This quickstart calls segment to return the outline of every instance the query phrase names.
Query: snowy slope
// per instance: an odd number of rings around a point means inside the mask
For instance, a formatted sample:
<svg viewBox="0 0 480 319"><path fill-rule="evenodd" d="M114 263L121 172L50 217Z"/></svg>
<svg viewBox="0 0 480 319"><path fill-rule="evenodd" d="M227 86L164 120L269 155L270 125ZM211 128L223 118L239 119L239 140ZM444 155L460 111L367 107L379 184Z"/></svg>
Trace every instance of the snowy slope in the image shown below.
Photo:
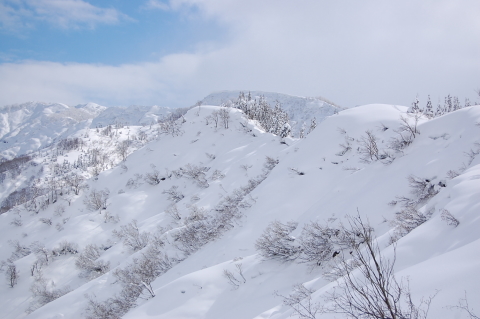
<svg viewBox="0 0 480 319"><path fill-rule="evenodd" d="M433 213L429 219L397 242L395 269L399 277L408 275L414 300L440 291L432 303L430 318L468 318L464 312L444 308L455 303L467 291L471 308L480 309L480 290L475 279L480 265L480 218L480 172L479 139L480 106L468 107L431 120L420 119L417 137L401 152L395 153L387 148L408 108L385 105L369 105L343 111L327 118L305 139L286 139L282 145L280 138L260 130L251 122L244 128L245 119L239 110L231 109L229 129L206 124L205 118L218 108L203 105L187 112L179 137L164 134L157 138L154 129L145 132L152 140L127 158L125 165L104 171L73 199L70 206L61 200L36 214L27 211L21 206L0 216L0 257L6 260L12 250L6 239L16 240L27 245L40 240L51 250L63 240L75 242L82 251L88 243L112 247L101 254L101 260L110 261L111 271L91 281L80 276L80 270L75 267L75 255L58 256L43 268L43 276L60 289L69 285L71 292L26 315L25 310L33 299L28 288L35 282L29 270L36 257L33 253L15 261L20 273L18 284L13 289L5 285L0 287L1 318L84 318L87 301L83 294L95 295L99 302L111 297L121 289L112 272L116 268L123 269L135 258L140 258L147 248L134 253L111 234L135 218L142 231L156 232L158 227L167 240L164 250L172 258L186 258L152 282L156 297L146 300L137 299L137 306L126 313L125 318L287 318L293 313L274 292L287 296L294 284L303 283L314 291L313 300L321 303L324 294L335 285L321 275L328 269L295 262L282 262L261 258L255 249L255 242L272 220L299 222L292 236L299 238L303 225L311 221L343 220L345 215L359 214L373 226L384 257L393 258L392 246L387 244L394 230L390 223L401 208L387 204L399 196L412 196L407 177L411 174L432 181L439 193L417 206L419 211ZM234 220L234 227L187 257L177 250L171 236L181 229L195 207L212 216L218 204L251 179L265 172L264 163L267 155L280 161L248 195L240 218ZM379 149L390 152L395 159L389 165L382 160L365 163L357 151L368 129L378 138ZM83 200L94 189L110 190L107 211L119 217L119 223L103 221L104 212L88 211ZM194 181L170 173L189 164L207 168L208 188L201 187ZM182 218L178 222L165 212L172 203L164 191L176 185L184 197L176 205ZM245 280L235 290L224 277L224 270L235 272L236 264L242 264ZM165 179L157 185L149 184L141 177L157 169ZM460 221L458 227L449 226L440 218L444 208ZM61 230L40 222L38 218L51 218L55 224L68 217ZM56 207L65 206L63 216L55 216ZM14 226L9 223L20 216L23 226ZM348 139L351 149L342 154L342 146ZM224 174L223 178L212 178L216 170ZM89 139L103 139L92 131ZM334 318L327 314L317 318ZM447 174L454 169L458 174Z"/></svg>
<svg viewBox="0 0 480 319"><path fill-rule="evenodd" d="M79 130L89 126L92 119L102 111L105 107L90 103L80 108L70 107L64 104L55 103L53 104L30 102L25 104L5 106L0 109L0 154L8 159L37 150L51 143L56 139L62 138L73 134Z"/></svg>
<svg viewBox="0 0 480 319"><path fill-rule="evenodd" d="M325 118L334 114L344 109L322 98L302 97L293 96L285 94L271 92L257 91L250 91L252 99L257 99L261 96L265 97L266 101L273 107L278 100L283 110L284 110L288 113L292 128L292 135L298 137L303 124L308 128L312 119L316 118L317 124ZM202 100L202 104L211 105L219 105L232 101L236 101L241 91L223 91L210 94Z"/></svg>

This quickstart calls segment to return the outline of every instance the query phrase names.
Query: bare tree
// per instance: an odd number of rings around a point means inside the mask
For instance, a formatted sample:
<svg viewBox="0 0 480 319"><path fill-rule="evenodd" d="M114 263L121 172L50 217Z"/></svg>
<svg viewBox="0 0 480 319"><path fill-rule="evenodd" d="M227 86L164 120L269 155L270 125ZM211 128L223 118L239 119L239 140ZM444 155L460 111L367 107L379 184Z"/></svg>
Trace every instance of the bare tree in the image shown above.
<svg viewBox="0 0 480 319"><path fill-rule="evenodd" d="M125 141L121 141L117 146L115 150L117 154L121 157L124 163L128 154L128 150L130 145L130 141L128 140L123 140Z"/></svg>
<svg viewBox="0 0 480 319"><path fill-rule="evenodd" d="M360 140L360 147L359 152L363 155L362 158L363 161L368 163L374 161L378 161L376 160L382 159L379 150L377 142L378 140L376 136L374 135L372 131L368 130L366 132L365 130L366 136L362 136Z"/></svg>
<svg viewBox="0 0 480 319"><path fill-rule="evenodd" d="M9 263L5 272L5 275L9 286L12 288L18 283L19 276L19 272L17 269L15 264L13 263Z"/></svg>
<svg viewBox="0 0 480 319"><path fill-rule="evenodd" d="M373 229L359 217L348 217L348 226L342 226L342 232L351 240L350 253L342 252L337 260L336 266L345 274L338 281L338 285L333 292L328 294L326 300L331 305L324 309L328 312L344 314L349 318L361 319L365 318L378 319L390 318L395 319L423 319L427 317L429 307L434 295L421 300L419 304L415 304L412 299L408 282L398 282L394 274L394 268L395 258L391 260L385 259L381 254L380 249L373 236ZM351 269L352 260L358 266Z"/></svg>
<svg viewBox="0 0 480 319"><path fill-rule="evenodd" d="M219 115L223 125L225 129L228 129L229 125L230 117L230 109L226 107L222 107L219 111Z"/></svg>

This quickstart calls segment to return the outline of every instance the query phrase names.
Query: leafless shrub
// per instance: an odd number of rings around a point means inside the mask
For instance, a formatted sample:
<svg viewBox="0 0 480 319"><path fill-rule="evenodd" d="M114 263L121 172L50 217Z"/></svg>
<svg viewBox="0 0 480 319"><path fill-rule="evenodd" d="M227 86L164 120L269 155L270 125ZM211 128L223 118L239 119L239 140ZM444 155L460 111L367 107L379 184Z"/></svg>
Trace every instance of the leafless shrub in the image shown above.
<svg viewBox="0 0 480 319"><path fill-rule="evenodd" d="M65 211L65 206L60 204L56 206L54 210L54 215L57 216L61 217Z"/></svg>
<svg viewBox="0 0 480 319"><path fill-rule="evenodd" d="M267 156L266 157L264 165L264 168L269 171L271 171L277 164L278 166L279 160L268 156Z"/></svg>
<svg viewBox="0 0 480 319"><path fill-rule="evenodd" d="M75 263L76 267L84 271L81 276L90 278L91 279L95 278L105 273L110 269L110 265L108 261L106 262L98 258L101 256L101 250L96 244L91 244L86 246L84 250L77 256Z"/></svg>
<svg viewBox="0 0 480 319"><path fill-rule="evenodd" d="M95 211L105 209L107 208L107 201L109 197L110 193L110 192L107 187L103 190L99 190L93 189L92 190L89 194L85 196L84 201L85 206L86 205L87 209L91 211Z"/></svg>
<svg viewBox="0 0 480 319"><path fill-rule="evenodd" d="M9 260L14 261L22 258L31 254L32 251L30 247L22 245L18 240L9 240L8 242L11 247L12 245L13 251Z"/></svg>
<svg viewBox="0 0 480 319"><path fill-rule="evenodd" d="M105 210L103 214L104 223L110 223L108 222L115 224L119 222L120 220L119 216L118 215L114 215L108 211Z"/></svg>
<svg viewBox="0 0 480 319"><path fill-rule="evenodd" d="M420 178L413 175L409 175L407 179L408 179L411 190L411 194L415 195L417 203L419 203L427 200L434 196L438 193L438 189L435 186L431 179L427 178Z"/></svg>
<svg viewBox="0 0 480 319"><path fill-rule="evenodd" d="M217 221L213 219L207 218L207 219L192 221L186 224L176 232L177 233L172 234L174 241L173 245L179 250L183 252L187 256L193 253L209 242L213 240L219 236L220 232L219 226L221 226Z"/></svg>
<svg viewBox="0 0 480 319"><path fill-rule="evenodd" d="M169 215L173 219L176 221L182 220L178 209L176 205L175 204L170 206L165 210L165 213Z"/></svg>
<svg viewBox="0 0 480 319"><path fill-rule="evenodd" d="M136 220L132 220L129 224L121 226L119 231L115 230L113 231L113 235L118 238L122 240L124 245L128 247L135 252L145 247L148 243L150 239L150 233L146 232L140 233Z"/></svg>
<svg viewBox="0 0 480 319"><path fill-rule="evenodd" d="M456 227L461 223L447 210L445 209L442 209L441 217L442 221L445 221L448 225Z"/></svg>
<svg viewBox="0 0 480 319"><path fill-rule="evenodd" d="M221 172L221 171L217 169L218 170L215 170L212 174L211 178L209 179L214 180L219 180L223 179L226 175Z"/></svg>
<svg viewBox="0 0 480 319"><path fill-rule="evenodd" d="M453 309L459 309L464 311L467 312L468 315L470 319L480 319L480 317L474 313L474 309L470 307L468 302L466 290L465 293L464 298L459 299L458 304L454 306L448 306L448 308Z"/></svg>
<svg viewBox="0 0 480 319"><path fill-rule="evenodd" d="M185 223L189 223L191 222L205 220L207 217L207 211L204 209L195 205L191 205L189 210L191 211L185 220Z"/></svg>
<svg viewBox="0 0 480 319"><path fill-rule="evenodd" d="M51 251L45 247L46 246L42 243L37 241L33 243L30 246L31 251L36 255L38 260L43 264L47 265L49 263L51 255Z"/></svg>
<svg viewBox="0 0 480 319"><path fill-rule="evenodd" d="M406 235L419 226L428 220L428 216L420 212L412 206L403 209L395 214L395 219L391 223L395 228L391 241L394 242L400 238Z"/></svg>
<svg viewBox="0 0 480 319"><path fill-rule="evenodd" d="M450 179L452 179L460 175L461 174L457 171L453 170L449 170L447 173L447 177Z"/></svg>
<svg viewBox="0 0 480 319"><path fill-rule="evenodd" d="M256 242L255 247L259 254L263 257L269 259L277 259L283 261L291 261L299 257L300 249L298 246L294 246L293 243L295 239L289 235L294 231L298 224L295 222L291 221L284 224L275 220L269 224L260 237Z"/></svg>
<svg viewBox="0 0 480 319"><path fill-rule="evenodd" d="M38 219L43 223L50 226L52 225L52 220L49 218L42 218Z"/></svg>
<svg viewBox="0 0 480 319"><path fill-rule="evenodd" d="M151 168L152 166L152 172L149 172L145 174L145 180L148 184L153 185L157 185L163 180L165 180L165 177L162 177L160 173L152 163Z"/></svg>
<svg viewBox="0 0 480 319"><path fill-rule="evenodd" d="M288 296L284 296L275 291L275 295L281 297L283 300L283 304L291 308L296 315L300 318L305 319L316 319L317 313L321 312L322 306L318 303L314 303L311 296L314 292L314 290L307 288L302 284L298 284L293 286L293 290Z"/></svg>
<svg viewBox="0 0 480 319"><path fill-rule="evenodd" d="M207 157L211 160L214 160L216 157L214 154L206 153L205 153Z"/></svg>
<svg viewBox="0 0 480 319"><path fill-rule="evenodd" d="M172 186L171 188L163 191L162 193L168 195L168 199L173 202L176 203L183 199L184 197L184 195L178 190L178 186Z"/></svg>
<svg viewBox="0 0 480 319"><path fill-rule="evenodd" d="M30 313L46 304L51 302L66 294L66 293L70 292L70 288L68 286L63 288L55 288L53 281L48 285L47 280L40 276L34 282L30 289L34 298L27 310L28 313Z"/></svg>
<svg viewBox="0 0 480 319"><path fill-rule="evenodd" d="M142 180L144 180L143 174L140 174L136 173L133 178L131 178L127 181L126 186L127 187L130 189L135 189L139 186L143 184Z"/></svg>
<svg viewBox="0 0 480 319"><path fill-rule="evenodd" d="M313 263L318 266L331 259L334 251L334 237L339 236L339 230L332 228L327 225L322 225L317 222L311 222L304 225L301 235L299 239L302 253L298 259L303 262Z"/></svg>
<svg viewBox="0 0 480 319"><path fill-rule="evenodd" d="M233 286L233 289L237 289L239 286L241 282L238 280L232 272L226 269L224 269L223 274L224 276L227 280L229 284Z"/></svg>
<svg viewBox="0 0 480 319"><path fill-rule="evenodd" d="M59 245L52 250L52 255L55 256L59 256L63 255L74 254L73 255L78 253L78 245L75 243L69 242L65 240L63 240L63 241L59 243Z"/></svg>
<svg viewBox="0 0 480 319"><path fill-rule="evenodd" d="M21 219L22 218L16 217L9 223L12 225L17 226L19 227L23 225L23 223Z"/></svg>
<svg viewBox="0 0 480 319"><path fill-rule="evenodd" d="M339 156L342 156L346 154L346 153L352 149L351 140L353 139L351 138L347 135L345 135L345 141L343 144L339 144L340 148L341 146L341 151L340 151L335 155Z"/></svg>
<svg viewBox="0 0 480 319"><path fill-rule="evenodd" d="M368 163L382 159L386 158L386 154L381 154L378 147L378 138L374 135L372 131L367 130L364 136L361 136L360 141L360 145L359 152L362 156L361 158L363 162Z"/></svg>
<svg viewBox="0 0 480 319"><path fill-rule="evenodd" d="M186 166L179 169L181 171L182 175L193 180L199 187L205 188L209 187L209 186L205 173L210 169L207 167L202 167L191 164L187 164Z"/></svg>

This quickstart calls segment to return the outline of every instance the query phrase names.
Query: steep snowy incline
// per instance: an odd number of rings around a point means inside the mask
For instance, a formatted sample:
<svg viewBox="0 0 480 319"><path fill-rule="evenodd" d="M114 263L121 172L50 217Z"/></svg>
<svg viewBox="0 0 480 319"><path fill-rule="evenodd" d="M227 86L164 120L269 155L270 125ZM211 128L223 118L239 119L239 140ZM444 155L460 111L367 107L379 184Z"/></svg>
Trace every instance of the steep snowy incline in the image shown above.
<svg viewBox="0 0 480 319"><path fill-rule="evenodd" d="M327 117L337 113L344 109L322 98L300 97L278 93L258 91L243 92L246 94L250 93L252 99L257 99L262 95L272 107L278 101L281 105L282 109L288 113L291 123L293 136L298 137L303 125L307 131L313 118L315 118L317 123L319 123ZM210 94L201 101L202 104L211 105L220 105L224 103L236 101L238 98L241 91L222 91Z"/></svg>
<svg viewBox="0 0 480 319"><path fill-rule="evenodd" d="M37 212L30 212L22 205L0 216L0 257L5 260L15 247L44 247L46 252L53 252L64 240L77 245L78 254L67 253L54 256L39 269L31 268L42 255L38 252L25 253L13 262L20 272L18 284L11 288L6 285L0 287L1 318L58 318L93 317L92 308L117 311L112 300L125 302L122 293L130 291L121 283L119 270L137 269L147 255L154 259L167 254L170 261L165 269L142 284L142 293L123 318L207 318L211 319L287 318L294 314L292 308L282 303L280 295L288 296L294 285L302 283L314 292L311 301L322 303L326 292L331 292L337 283L324 275L332 270L333 257L319 266L312 262L288 261L262 257L256 247L257 241L274 220L291 225L287 244L301 254L303 228L313 221L337 227L348 216L359 215L373 227L383 256L391 260L395 257L392 241L396 241L396 272L399 278L409 276L413 300L417 301L440 290L431 306L430 318L469 318L462 310L445 308L456 304L466 290L472 309L480 309L480 292L475 281L480 265L480 217L480 106L469 107L432 119L406 113L408 108L388 105L368 105L342 111L326 118L304 139L281 138L261 131L254 123L246 120L240 110L203 105L194 108L174 123L157 124L161 136L127 157L124 164L103 172L67 202L60 200ZM109 263L109 268L90 277L75 263L91 243L98 246L97 262ZM113 235L128 228L134 233L149 232L151 241L134 249L124 238ZM58 294L46 302L30 293L30 287L43 283L47 293ZM94 195L107 194L106 202L92 208ZM445 222L446 211L460 223L456 226ZM227 114L216 124L211 118L212 112ZM405 217L407 211L415 216L406 224L400 223L399 217ZM38 309L27 315L25 311L30 304ZM335 318L333 314L317 314L317 318ZM21 219L22 225L16 226L9 224L16 219ZM93 300L88 312L86 294ZM7 240L18 241L19 245L8 245Z"/></svg>
<svg viewBox="0 0 480 319"><path fill-rule="evenodd" d="M270 222L276 220L283 222L293 220L300 223L291 236L298 238L305 223L314 220L324 223L359 212L376 230L382 250L386 257L392 258L392 246L387 246L393 230L390 224L402 207L387 205L398 196L412 196L407 177L412 174L432 181L432 186L446 183L446 187L436 186L439 193L417 207L419 211L432 214L429 220L398 241L396 269L400 276L409 276L413 296L416 301L440 291L432 304L431 318L468 318L459 309L445 310L444 306L453 305L467 290L471 307L479 309L480 292L474 280L480 264L479 246L480 242L478 210L480 205L479 156L470 163L464 153L476 148L479 135L480 106L467 108L421 124L417 127L421 133L391 164L385 165L379 161L367 164L360 160L356 151L361 137L368 130L372 130L378 139L380 149L385 149L390 138L398 136L393 130L399 128L401 115L405 116L406 108L381 105L371 105L348 110L327 119L307 138L291 146L279 155L280 162L261 185L250 194L256 202L247 212L242 226L232 230L219 240L210 244L160 278L155 283L157 297L132 310L125 318L252 318L258 315L262 318L288 318L292 313L273 292L288 296L294 284L311 282L306 286L319 291L313 296L315 301L322 302L322 294L333 286L321 274L329 269L300 263L265 260L255 252L255 243ZM441 214L444 208L461 222L456 228L442 221ZM237 289L230 285L224 275L224 269L231 271L240 282ZM351 149L342 156L338 156L347 135L351 138ZM449 170L457 170L460 175L450 180L447 176ZM242 265L245 284L236 270L236 264ZM461 174L458 170L465 162L466 168ZM334 318L332 314L317 318Z"/></svg>

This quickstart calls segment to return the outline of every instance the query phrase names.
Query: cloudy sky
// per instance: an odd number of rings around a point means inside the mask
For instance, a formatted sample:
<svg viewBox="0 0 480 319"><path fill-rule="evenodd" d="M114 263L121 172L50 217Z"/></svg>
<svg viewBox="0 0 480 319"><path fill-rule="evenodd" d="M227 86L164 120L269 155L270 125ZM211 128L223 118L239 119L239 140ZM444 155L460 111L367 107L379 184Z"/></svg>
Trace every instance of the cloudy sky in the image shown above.
<svg viewBox="0 0 480 319"><path fill-rule="evenodd" d="M417 94L423 102L430 93L434 102L448 94L477 101L475 90L480 88L480 0L404 0L400 1L358 0L327 1L321 0L75 0L0 0L0 105L31 101L60 102L72 105L93 102L108 106L147 105L190 106L211 92L223 90L264 90L303 96L322 96L346 107L371 103L381 103L409 105Z"/></svg>

